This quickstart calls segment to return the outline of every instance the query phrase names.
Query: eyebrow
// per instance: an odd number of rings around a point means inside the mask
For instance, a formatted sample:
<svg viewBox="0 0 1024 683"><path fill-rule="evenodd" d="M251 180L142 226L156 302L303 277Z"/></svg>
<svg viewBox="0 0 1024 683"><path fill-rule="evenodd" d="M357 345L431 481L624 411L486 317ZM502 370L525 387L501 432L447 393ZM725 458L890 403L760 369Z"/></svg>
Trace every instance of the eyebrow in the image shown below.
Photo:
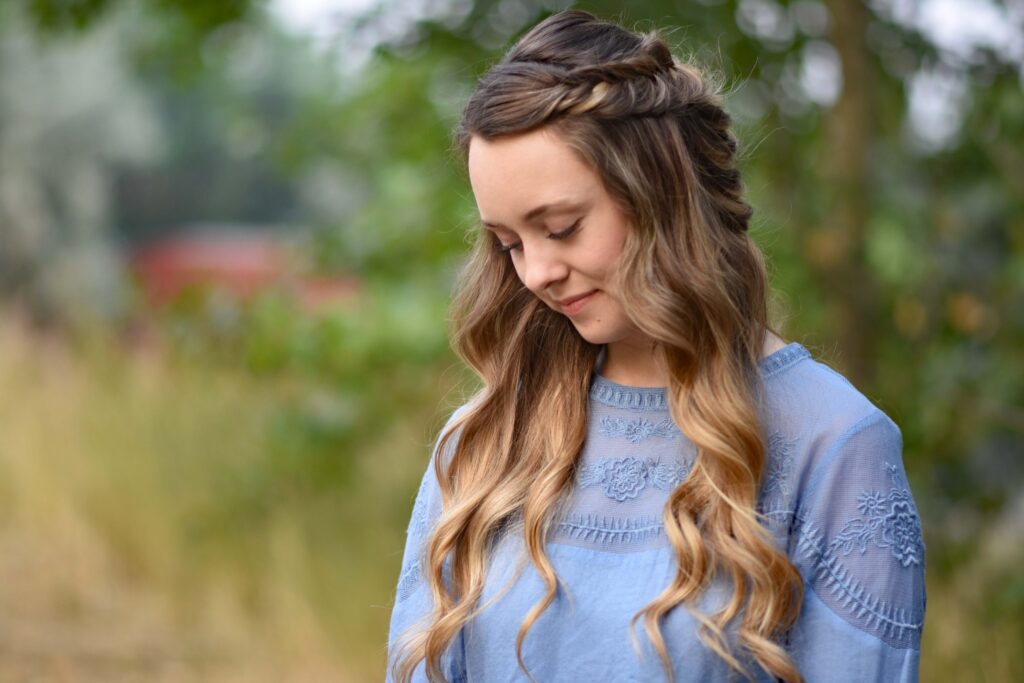
<svg viewBox="0 0 1024 683"><path fill-rule="evenodd" d="M536 220L547 213L560 212L567 212L581 209L586 202L566 199L540 205L526 212L523 217L523 222L528 223ZM505 226L481 220L483 226L490 229L497 228L505 228Z"/></svg>

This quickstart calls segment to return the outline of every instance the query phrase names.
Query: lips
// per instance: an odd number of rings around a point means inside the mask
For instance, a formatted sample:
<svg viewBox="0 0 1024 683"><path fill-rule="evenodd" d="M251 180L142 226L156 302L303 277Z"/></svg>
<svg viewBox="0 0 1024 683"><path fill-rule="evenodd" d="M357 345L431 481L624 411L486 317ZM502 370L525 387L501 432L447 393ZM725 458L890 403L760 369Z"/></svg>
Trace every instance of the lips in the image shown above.
<svg viewBox="0 0 1024 683"><path fill-rule="evenodd" d="M572 297L561 300L557 302L558 304L566 314L572 315L579 312L589 299L598 290L591 290L591 291Z"/></svg>
<svg viewBox="0 0 1024 683"><path fill-rule="evenodd" d="M561 300L557 301L559 305L564 307L569 305L592 294L596 290L592 290L579 295Z"/></svg>

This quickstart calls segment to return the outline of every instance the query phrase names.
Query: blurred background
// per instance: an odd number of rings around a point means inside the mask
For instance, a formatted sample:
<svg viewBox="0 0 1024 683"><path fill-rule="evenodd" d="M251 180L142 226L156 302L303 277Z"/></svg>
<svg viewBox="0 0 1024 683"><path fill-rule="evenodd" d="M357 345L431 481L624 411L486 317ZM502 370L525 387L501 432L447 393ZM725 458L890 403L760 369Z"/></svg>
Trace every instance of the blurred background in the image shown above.
<svg viewBox="0 0 1024 683"><path fill-rule="evenodd" d="M0 7L0 681L375 681L383 678L388 620L411 506L436 430L474 384L447 347L446 310L455 272L466 254L475 205L448 135L476 78L526 27L567 4L556 0L6 0ZM1019 0L677 0L574 4L641 30L661 27L682 56L720 74L744 149L742 166L756 217L753 235L771 260L775 320L784 334L844 373L903 428L906 462L926 533L929 599L921 668L925 681L1024 681L1024 151L1024 3Z"/></svg>

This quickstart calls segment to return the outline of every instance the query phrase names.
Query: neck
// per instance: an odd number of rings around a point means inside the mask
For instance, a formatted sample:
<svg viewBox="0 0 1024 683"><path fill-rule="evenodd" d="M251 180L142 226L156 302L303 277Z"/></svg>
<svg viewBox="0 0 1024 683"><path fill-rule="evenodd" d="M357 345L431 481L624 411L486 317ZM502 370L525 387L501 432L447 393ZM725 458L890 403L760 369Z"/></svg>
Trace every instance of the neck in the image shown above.
<svg viewBox="0 0 1024 683"><path fill-rule="evenodd" d="M605 356L600 374L610 381L627 386L642 387L665 387L668 383L668 373L655 352L654 342L642 341L624 340L607 344L605 348ZM785 347L786 341L766 329L761 357L765 357Z"/></svg>
<svg viewBox="0 0 1024 683"><path fill-rule="evenodd" d="M607 379L618 384L640 387L667 387L667 371L661 364L655 352L655 345L651 342L636 343L623 341L606 344L605 357L600 374Z"/></svg>

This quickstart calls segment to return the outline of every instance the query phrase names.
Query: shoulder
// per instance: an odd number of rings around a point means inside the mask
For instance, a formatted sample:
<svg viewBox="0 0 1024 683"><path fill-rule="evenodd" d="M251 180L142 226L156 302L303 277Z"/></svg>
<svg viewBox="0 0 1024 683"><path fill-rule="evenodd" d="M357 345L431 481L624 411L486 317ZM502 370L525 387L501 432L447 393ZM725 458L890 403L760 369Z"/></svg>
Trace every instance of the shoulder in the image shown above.
<svg viewBox="0 0 1024 683"><path fill-rule="evenodd" d="M816 359L802 346L796 345L787 362L766 369L761 404L761 418L768 450L767 474L786 475L786 487L793 495L788 502L792 506L798 502L799 493L814 487L824 470L841 463L869 470L875 468L884 473L884 463L901 459L902 435L897 424L885 411L838 371Z"/></svg>
<svg viewBox="0 0 1024 683"><path fill-rule="evenodd" d="M425 532L428 520L440 513L441 499L437 477L438 467L443 471L454 454L459 436L462 418L472 409L473 398L457 407L448 414L443 425L436 433L431 453L425 468L416 497L410 532L415 531L421 535Z"/></svg>
<svg viewBox="0 0 1024 683"><path fill-rule="evenodd" d="M803 345L791 344L779 357L768 360L762 373L764 383L763 412L767 421L780 420L792 427L800 427L802 431L815 428L837 434L843 429L875 413L884 413L881 408L846 377L823 361L817 359Z"/></svg>
<svg viewBox="0 0 1024 683"><path fill-rule="evenodd" d="M453 455L461 433L465 419L470 412L476 407L480 399L480 394L475 394L458 405L450 411L443 425L436 435L431 463L440 456L443 465L447 463ZM444 442L442 451L442 441Z"/></svg>

